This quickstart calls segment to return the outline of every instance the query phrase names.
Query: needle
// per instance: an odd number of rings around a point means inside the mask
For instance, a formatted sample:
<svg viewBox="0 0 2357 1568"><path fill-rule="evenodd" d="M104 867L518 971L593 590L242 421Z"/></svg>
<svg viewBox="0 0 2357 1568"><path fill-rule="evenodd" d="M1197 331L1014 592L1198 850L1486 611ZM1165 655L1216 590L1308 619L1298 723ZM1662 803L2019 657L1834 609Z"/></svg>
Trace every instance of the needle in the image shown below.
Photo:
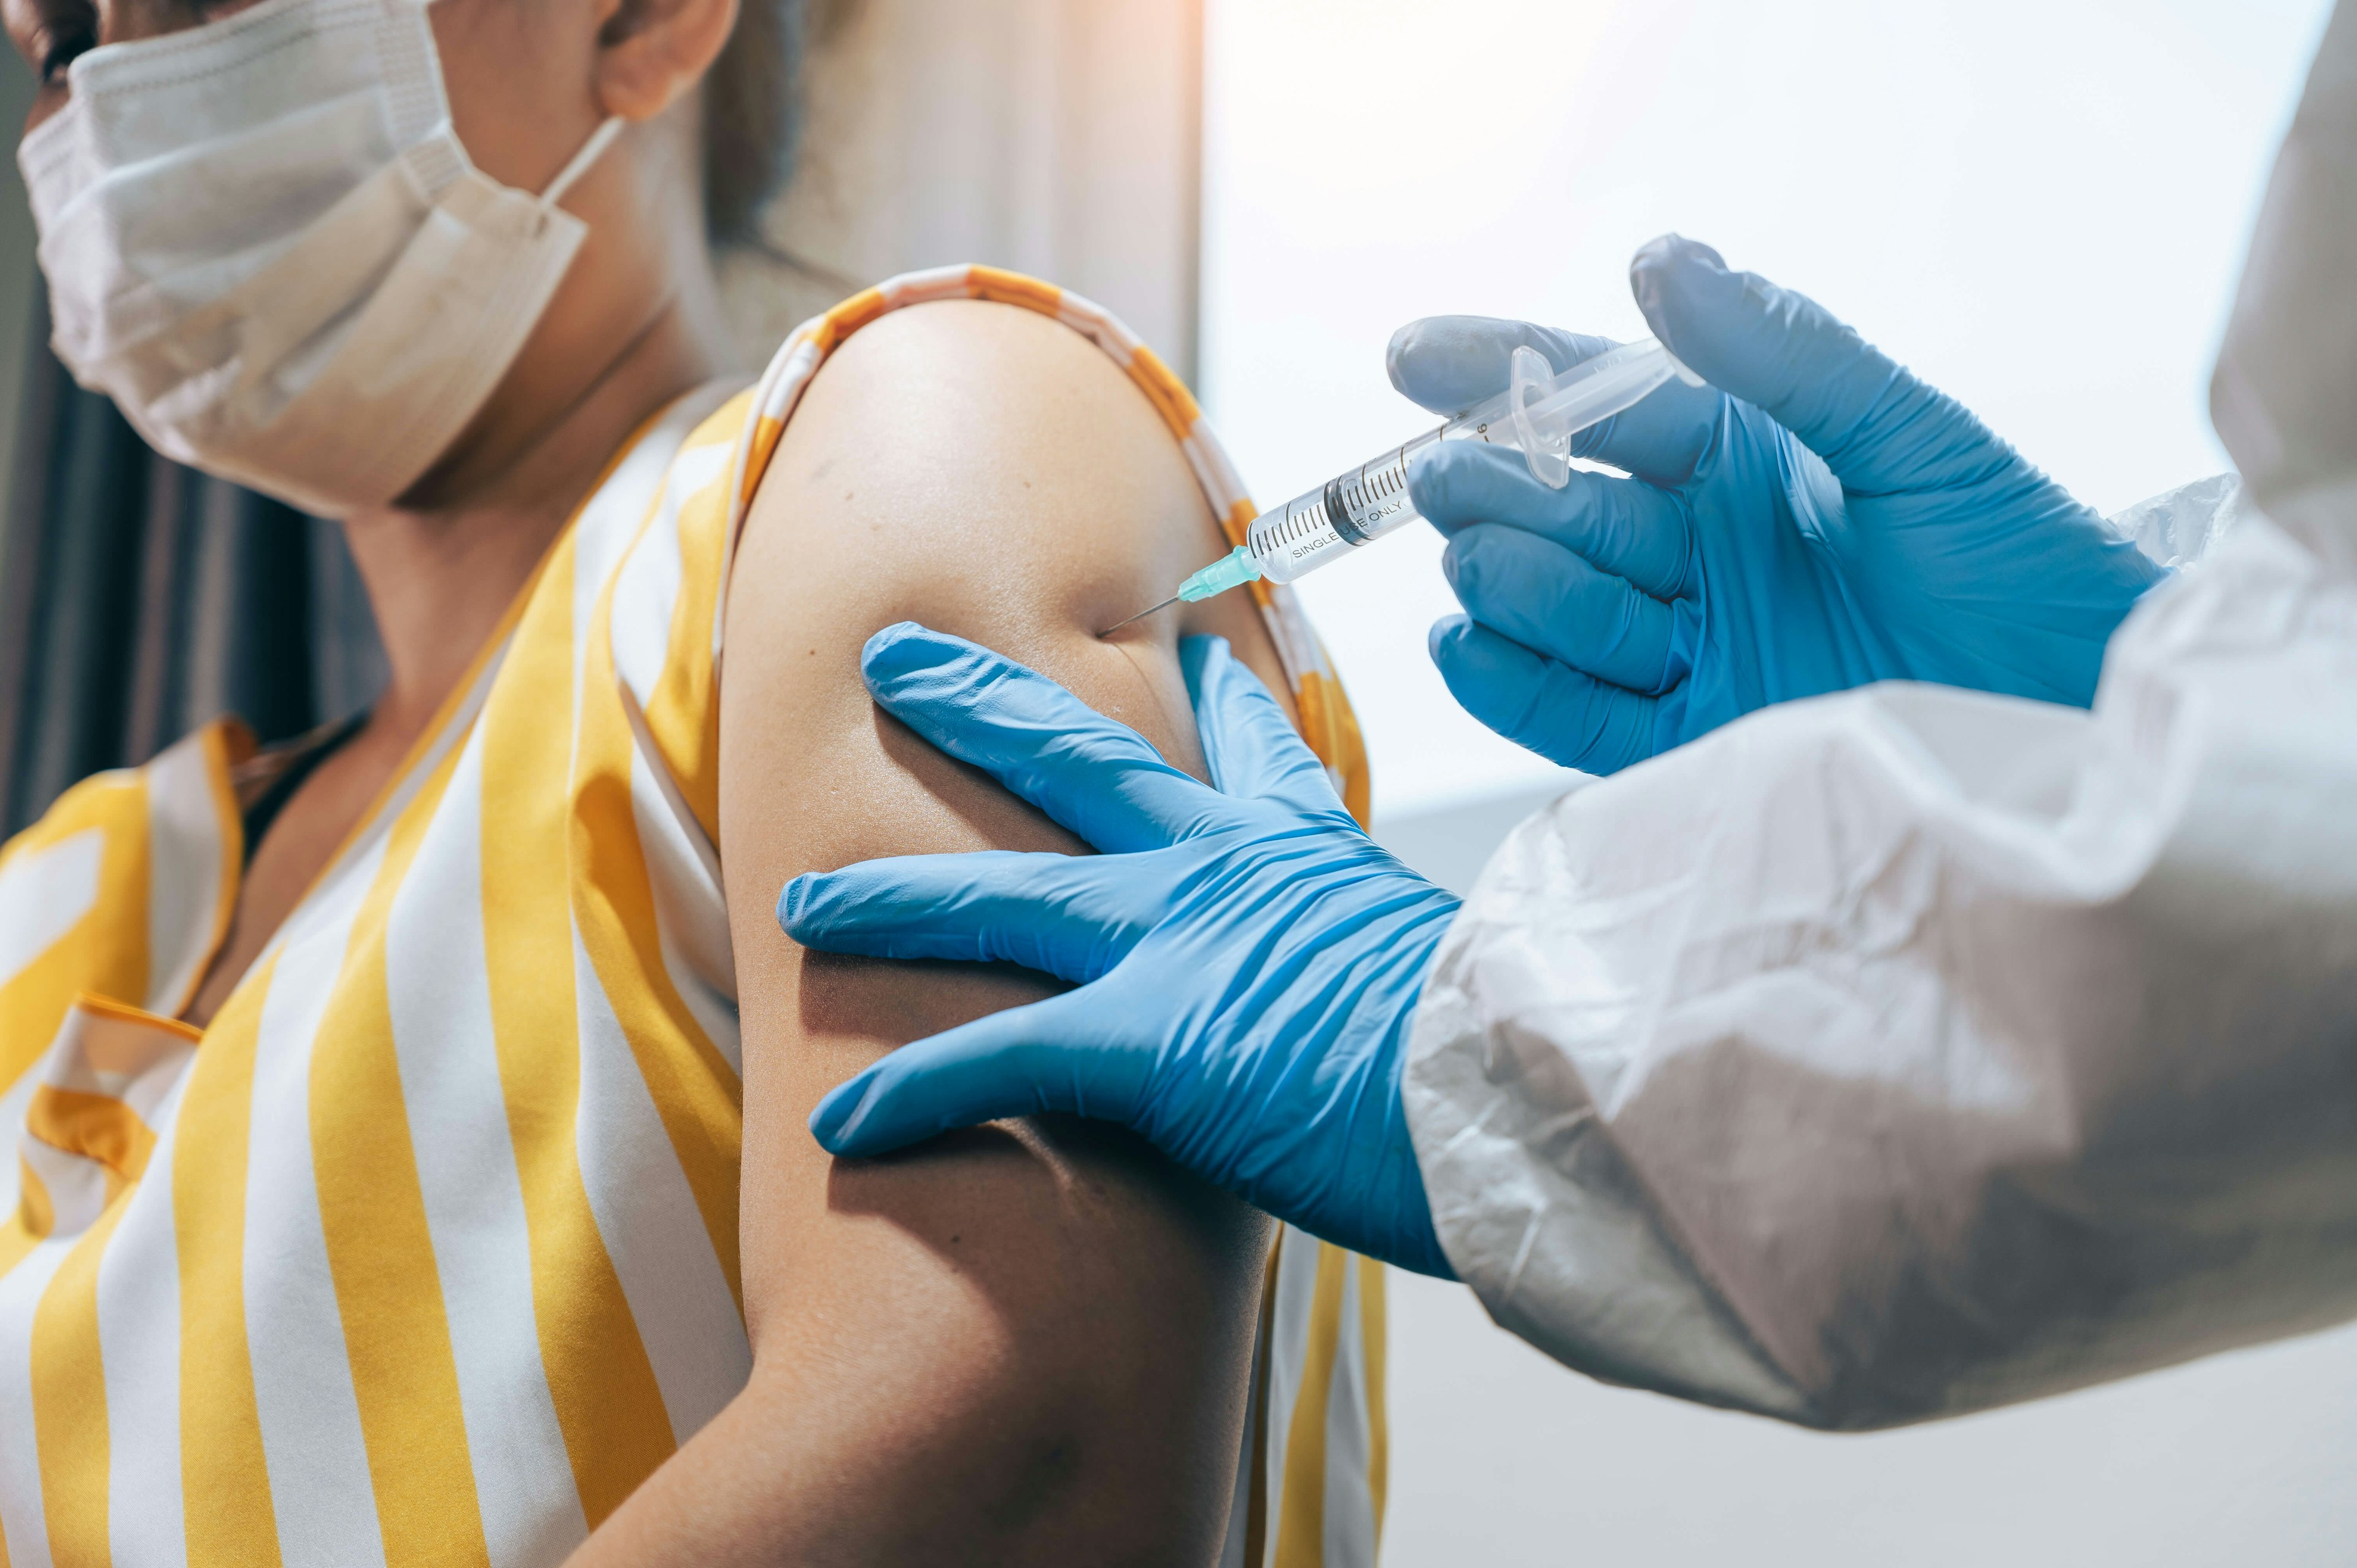
<svg viewBox="0 0 2357 1568"><path fill-rule="evenodd" d="M1181 601L1194 603L1262 577L1263 572L1247 546L1239 545L1219 560L1189 575L1179 586L1178 593L1097 634L1100 639Z"/></svg>
<svg viewBox="0 0 2357 1568"><path fill-rule="evenodd" d="M1134 615L1098 634L1100 638L1107 637L1125 627L1179 602L1181 596L1174 594L1172 596Z"/></svg>

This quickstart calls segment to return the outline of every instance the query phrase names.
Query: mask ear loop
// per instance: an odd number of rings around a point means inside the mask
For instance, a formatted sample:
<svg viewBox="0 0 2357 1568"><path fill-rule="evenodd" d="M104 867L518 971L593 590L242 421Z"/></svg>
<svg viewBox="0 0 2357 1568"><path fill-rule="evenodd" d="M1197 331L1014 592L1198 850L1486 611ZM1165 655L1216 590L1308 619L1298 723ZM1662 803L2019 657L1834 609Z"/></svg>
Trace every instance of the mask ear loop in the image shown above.
<svg viewBox="0 0 2357 1568"><path fill-rule="evenodd" d="M555 210L563 197L595 164L624 129L626 123L620 116L610 115L602 122L570 161L553 178L537 199L544 215Z"/></svg>

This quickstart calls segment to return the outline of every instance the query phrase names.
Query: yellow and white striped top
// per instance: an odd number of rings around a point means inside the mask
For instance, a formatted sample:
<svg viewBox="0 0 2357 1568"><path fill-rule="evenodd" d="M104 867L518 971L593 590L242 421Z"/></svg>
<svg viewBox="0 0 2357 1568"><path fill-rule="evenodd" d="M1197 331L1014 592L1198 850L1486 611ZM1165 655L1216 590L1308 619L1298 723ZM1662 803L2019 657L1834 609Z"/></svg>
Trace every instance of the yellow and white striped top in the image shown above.
<svg viewBox="0 0 2357 1568"><path fill-rule="evenodd" d="M218 722L141 768L87 779L0 853L0 1120L20 1149L0 1183L0 1565L555 1563L744 1384L749 1369L737 1256L741 1092L733 969L717 855L719 613L733 535L801 392L833 347L886 310L945 296L994 298L1048 313L1099 342L1156 402L1234 537L1252 510L1185 388L1103 310L1043 285L979 267L900 277L798 328L750 393L707 388L670 409L618 456L409 760L206 1030L178 1022L228 925L244 854L230 771L251 744ZM1228 1563L1372 1564L1384 1486L1381 1269L1287 1230L1270 1273ZM1361 815L1368 784L1353 722L1314 639L1284 593L1261 593L1311 739Z"/></svg>

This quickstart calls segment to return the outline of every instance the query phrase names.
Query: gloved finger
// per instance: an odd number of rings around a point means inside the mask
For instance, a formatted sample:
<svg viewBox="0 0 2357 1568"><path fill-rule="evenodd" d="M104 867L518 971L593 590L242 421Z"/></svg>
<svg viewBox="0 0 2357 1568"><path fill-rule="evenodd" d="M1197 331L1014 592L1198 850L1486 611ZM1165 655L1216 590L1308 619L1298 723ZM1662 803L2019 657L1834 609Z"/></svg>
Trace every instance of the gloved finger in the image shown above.
<svg viewBox="0 0 2357 1568"><path fill-rule="evenodd" d="M1638 304L1662 340L1687 365L1717 387L1760 407L1819 456L1846 487L1875 495L1945 489L1985 475L1993 457L2013 456L1964 406L1924 383L1812 300L1754 274L1732 271L1711 247L1672 233L1646 243L1631 261L1631 284Z"/></svg>
<svg viewBox="0 0 2357 1568"><path fill-rule="evenodd" d="M1674 623L1673 607L1597 568L1558 543L1511 526L1482 522L1456 533L1443 556L1443 570L1461 606L1475 620L1520 645L1614 685L1647 693L1664 691L1686 672L1673 661Z"/></svg>
<svg viewBox="0 0 2357 1568"><path fill-rule="evenodd" d="M1529 346L1542 354L1557 374L1617 345L1611 338L1563 331L1521 321L1466 316L1419 318L1393 334L1385 361L1394 388L1429 410L1451 416L1509 387L1511 357L1516 347ZM1715 428L1722 403L1717 392L1672 381L1621 413L1581 432L1573 440L1574 456L1615 466L1659 485L1676 485L1690 477Z"/></svg>
<svg viewBox="0 0 2357 1568"><path fill-rule="evenodd" d="M1610 773L1652 756L1656 699L1609 684L1534 652L1460 616L1437 621L1428 637L1428 649L1453 696L1475 717L1498 733L1557 763L1596 774Z"/></svg>
<svg viewBox="0 0 2357 1568"><path fill-rule="evenodd" d="M1135 1122L1150 1061L1145 1054L1102 1042L1102 1026L1091 1023L1105 1007L1087 988L1002 1012L901 1047L830 1092L814 1110L808 1124L820 1144L838 1157L871 1157L956 1128L1003 1118L1046 1112L1067 1112L1129 1124Z"/></svg>
<svg viewBox="0 0 2357 1568"><path fill-rule="evenodd" d="M883 858L793 878L780 893L776 914L786 934L807 948L886 958L1013 962L1072 982L1086 983L1109 970L1153 925L1164 878L1156 876L1152 853L1114 857L994 852Z"/></svg>
<svg viewBox="0 0 2357 1568"><path fill-rule="evenodd" d="M1386 369L1394 389L1432 412L1451 416L1507 388L1511 358L1515 348L1528 346L1544 355L1558 372L1616 346L1610 338L1565 331L1519 320L1448 314L1420 318L1395 330L1386 349Z"/></svg>
<svg viewBox="0 0 2357 1568"><path fill-rule="evenodd" d="M1640 480L1575 471L1564 489L1552 489L1534 479L1519 452L1472 442L1449 442L1428 447L1411 460L1408 478L1411 500L1445 535L1478 523L1504 523L1550 540L1657 598L1676 597L1686 586L1695 555L1692 517L1678 497Z"/></svg>
<svg viewBox="0 0 2357 1568"><path fill-rule="evenodd" d="M1168 762L1138 733L1097 713L1051 680L966 639L904 621L874 633L863 648L862 673L877 703L944 753L986 771L1021 798L1103 853L1125 853L1168 846L1218 797Z"/></svg>
<svg viewBox="0 0 2357 1568"><path fill-rule="evenodd" d="M1213 783L1225 795L1275 800L1305 811L1342 813L1343 809L1323 764L1311 752L1258 678L1234 656L1227 641L1217 637L1192 637L1179 642L1181 665Z"/></svg>

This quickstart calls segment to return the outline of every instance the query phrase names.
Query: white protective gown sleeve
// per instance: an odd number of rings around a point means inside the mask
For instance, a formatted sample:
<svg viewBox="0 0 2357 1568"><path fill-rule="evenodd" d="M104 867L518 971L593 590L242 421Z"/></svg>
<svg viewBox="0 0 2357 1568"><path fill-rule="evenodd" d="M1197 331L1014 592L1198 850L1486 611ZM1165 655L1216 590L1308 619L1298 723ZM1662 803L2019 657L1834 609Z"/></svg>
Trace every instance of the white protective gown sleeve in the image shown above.
<svg viewBox="0 0 2357 1568"><path fill-rule="evenodd" d="M1450 1260L1500 1322L1567 1364L1606 1379L1833 1429L1878 1428L2029 1398L2357 1316L2357 13L2332 18L2273 179L2212 388L2212 413L2258 511L2207 558L2149 596L2113 639L2093 712L1898 682L1770 710L1566 798L1519 828L1487 867L1443 948L1416 1016L1405 1097L1438 1231ZM2138 520L2163 552L2211 488Z"/></svg>

